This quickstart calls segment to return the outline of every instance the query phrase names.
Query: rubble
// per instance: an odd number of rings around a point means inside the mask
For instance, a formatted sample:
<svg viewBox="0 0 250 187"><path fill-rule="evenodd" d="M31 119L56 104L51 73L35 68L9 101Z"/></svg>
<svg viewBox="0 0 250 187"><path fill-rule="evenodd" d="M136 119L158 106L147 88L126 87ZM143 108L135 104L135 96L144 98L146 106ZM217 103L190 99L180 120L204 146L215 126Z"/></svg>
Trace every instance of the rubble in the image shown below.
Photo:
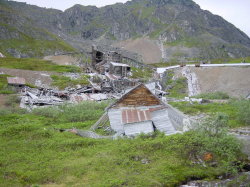
<svg viewBox="0 0 250 187"><path fill-rule="evenodd" d="M83 85L76 85L75 88L66 88L62 91L53 88L49 88L43 85L41 81L37 80L35 84L38 88L30 88L26 86L21 88L21 101L20 105L22 108L26 108L30 110L37 107L41 107L55 105L59 105L65 103L79 103L85 101L101 101L111 99L118 99L129 89L134 87L140 83L138 79L131 79L129 78L132 73L130 65L125 61L123 55L114 51L109 51L98 50L93 48L92 57L92 63L86 68L86 73L65 73L62 75L68 77L74 80L78 79L84 76L88 77L89 85L81 86ZM150 90L159 97L166 95L167 93L163 91L161 85L157 82L153 82L148 85ZM43 76L51 76L44 73ZM121 62L126 62L125 64Z"/></svg>
<svg viewBox="0 0 250 187"><path fill-rule="evenodd" d="M5 57L0 51L0 58L4 58Z"/></svg>

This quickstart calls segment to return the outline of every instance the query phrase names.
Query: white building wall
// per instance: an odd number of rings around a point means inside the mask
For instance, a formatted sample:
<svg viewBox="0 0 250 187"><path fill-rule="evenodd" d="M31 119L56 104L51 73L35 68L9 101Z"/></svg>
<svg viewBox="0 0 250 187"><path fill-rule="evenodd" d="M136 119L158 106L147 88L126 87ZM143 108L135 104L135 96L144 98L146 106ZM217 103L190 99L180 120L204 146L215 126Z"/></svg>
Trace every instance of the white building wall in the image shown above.
<svg viewBox="0 0 250 187"><path fill-rule="evenodd" d="M157 130L158 130L165 133L166 134L173 134L177 132L172 123L168 115L167 109L162 110L156 111L152 113L152 120Z"/></svg>
<svg viewBox="0 0 250 187"><path fill-rule="evenodd" d="M153 126L152 121L147 121L143 122L127 124L124 124L124 127L125 135L129 136L133 136L143 133L147 134L149 133L153 133L154 131L154 130Z"/></svg>
<svg viewBox="0 0 250 187"><path fill-rule="evenodd" d="M115 131L119 133L124 133L124 130L122 122L122 114L120 109L109 109L108 114L110 122L111 128Z"/></svg>

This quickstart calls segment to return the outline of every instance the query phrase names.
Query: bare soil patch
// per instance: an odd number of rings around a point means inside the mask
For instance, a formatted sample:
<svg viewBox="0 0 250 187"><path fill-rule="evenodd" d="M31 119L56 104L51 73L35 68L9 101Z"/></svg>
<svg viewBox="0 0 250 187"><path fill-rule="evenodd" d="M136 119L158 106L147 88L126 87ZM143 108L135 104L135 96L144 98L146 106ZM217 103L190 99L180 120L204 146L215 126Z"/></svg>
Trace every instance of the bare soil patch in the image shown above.
<svg viewBox="0 0 250 187"><path fill-rule="evenodd" d="M55 75L59 74L59 73L43 71L38 71L24 70L16 69L0 68L0 72L6 74L13 76L15 76L25 78L27 84L28 83L34 85L41 84L41 86L47 87L51 87L50 86L52 82L52 80L50 76L51 75Z"/></svg>
<svg viewBox="0 0 250 187"><path fill-rule="evenodd" d="M44 57L44 60L49 60L56 64L61 65L77 65L79 64L79 60L76 58L72 56L66 55L60 55L58 56L48 56Z"/></svg>
<svg viewBox="0 0 250 187"><path fill-rule="evenodd" d="M132 39L124 41L119 42L113 45L115 46L126 49L126 50L135 52L141 55L142 55L144 62L148 64L151 64L160 62L162 58L162 54L160 48L157 43L157 41L148 39L149 38L137 38L139 39L132 40Z"/></svg>
<svg viewBox="0 0 250 187"><path fill-rule="evenodd" d="M248 67L211 67L203 68L205 67L201 68L191 68L192 71L196 73L201 90L202 93L216 92L217 91L228 93L230 96L237 97L247 97L250 93L250 68Z"/></svg>

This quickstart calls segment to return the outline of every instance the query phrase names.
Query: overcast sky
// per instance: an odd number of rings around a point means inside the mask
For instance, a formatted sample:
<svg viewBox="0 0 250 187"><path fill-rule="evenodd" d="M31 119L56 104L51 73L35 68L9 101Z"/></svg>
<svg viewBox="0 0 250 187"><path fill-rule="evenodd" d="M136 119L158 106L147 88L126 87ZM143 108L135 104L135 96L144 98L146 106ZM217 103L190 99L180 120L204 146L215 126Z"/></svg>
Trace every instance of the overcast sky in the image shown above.
<svg viewBox="0 0 250 187"><path fill-rule="evenodd" d="M250 0L194 0L196 3L200 5L202 9L208 10L213 13L221 16L230 22L250 36L250 23L249 19L250 15L249 11L250 5ZM112 4L119 2L125 3L128 0L17 0L15 1L26 2L29 4L37 5L41 7L53 8L57 9L64 10L71 7L76 4L89 5L94 5L100 7L107 5Z"/></svg>

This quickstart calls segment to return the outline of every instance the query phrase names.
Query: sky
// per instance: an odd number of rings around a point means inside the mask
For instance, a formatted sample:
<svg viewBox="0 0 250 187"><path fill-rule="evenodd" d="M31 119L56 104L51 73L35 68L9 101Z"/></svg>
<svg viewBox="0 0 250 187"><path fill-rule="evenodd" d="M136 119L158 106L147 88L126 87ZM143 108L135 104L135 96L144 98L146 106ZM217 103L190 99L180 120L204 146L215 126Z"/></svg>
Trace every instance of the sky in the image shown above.
<svg viewBox="0 0 250 187"><path fill-rule="evenodd" d="M250 23L249 19L250 15L249 9L250 5L250 0L193 0L198 4L199 4L202 9L208 10L214 14L222 16L225 19L247 34L250 38ZM87 6L88 5L94 5L98 7L100 7L120 2L124 3L128 0L16 0L14 1L25 2L29 4L36 5L41 7L52 8L63 10L64 10L71 7L76 4L79 4Z"/></svg>

